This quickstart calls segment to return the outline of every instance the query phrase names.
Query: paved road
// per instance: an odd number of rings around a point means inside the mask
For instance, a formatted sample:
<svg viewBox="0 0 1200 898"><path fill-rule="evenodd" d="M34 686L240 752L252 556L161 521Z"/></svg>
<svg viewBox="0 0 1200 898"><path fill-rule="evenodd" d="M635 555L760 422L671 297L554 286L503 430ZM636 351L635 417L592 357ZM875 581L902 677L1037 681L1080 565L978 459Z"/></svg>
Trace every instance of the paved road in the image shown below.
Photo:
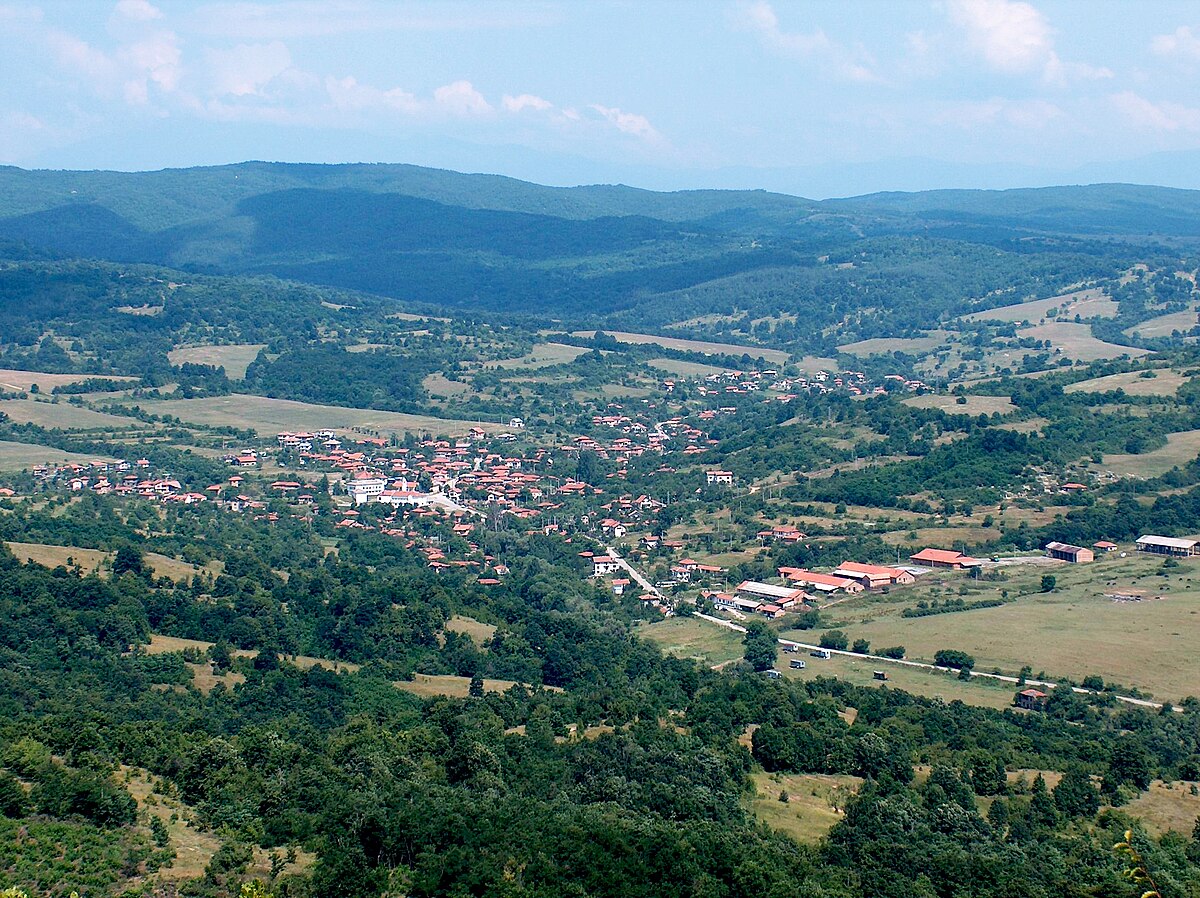
<svg viewBox="0 0 1200 898"><path fill-rule="evenodd" d="M893 664L940 672L953 672L954 669L943 667L929 663L833 649L824 649L832 654L874 661L884 664ZM720 618L697 612L695 616L735 631L746 633L746 627ZM1132 705L1160 710L1163 704L1127 696L1115 695L1116 700ZM984 672L972 671L971 677L981 677L1014 684L1018 684L1018 677ZM799 642L793 640L779 639L779 644L812 651L823 647L818 645ZM1058 688L1058 683L1026 678L1025 685L1031 687ZM1075 693L1087 695L1094 694L1091 690L1080 687L1071 687Z"/></svg>
<svg viewBox="0 0 1200 898"><path fill-rule="evenodd" d="M661 600L663 597L661 591L652 584L638 571L633 567L611 546L604 546L609 556L616 560L619 566L631 576L645 591L651 593Z"/></svg>

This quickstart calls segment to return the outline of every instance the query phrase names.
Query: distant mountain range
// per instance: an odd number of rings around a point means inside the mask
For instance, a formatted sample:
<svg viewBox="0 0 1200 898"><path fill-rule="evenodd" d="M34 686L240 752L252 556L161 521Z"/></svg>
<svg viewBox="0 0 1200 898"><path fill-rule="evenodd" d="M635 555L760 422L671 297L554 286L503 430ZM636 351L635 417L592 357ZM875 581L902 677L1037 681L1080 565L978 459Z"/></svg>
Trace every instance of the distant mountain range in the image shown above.
<svg viewBox="0 0 1200 898"><path fill-rule="evenodd" d="M831 258L853 265L856 254L871 268L886 245L896 274L920 259L919 271L937 290L948 289L926 263L960 243L962 258L988 247L1019 256L1070 256L1071 277L1079 274L1078 258L1105 258L1096 271L1108 272L1114 255L1127 262L1133 247L1190 247L1200 236L1200 191L1116 184L999 191L953 190L876 194L821 202L765 191L698 190L663 193L620 186L548 187L494 175L471 175L409 165L316 165L249 162L235 165L138 173L33 171L0 167L0 252L16 258L82 258L153 264L211 274L270 274L304 282L356 289L431 305L583 315L621 313L653 323L654 314L640 308L652 297L678 305L680 314L755 303L790 311L791 296L802 308L831 276L810 273ZM989 292L988 283L970 284L965 289Z"/></svg>

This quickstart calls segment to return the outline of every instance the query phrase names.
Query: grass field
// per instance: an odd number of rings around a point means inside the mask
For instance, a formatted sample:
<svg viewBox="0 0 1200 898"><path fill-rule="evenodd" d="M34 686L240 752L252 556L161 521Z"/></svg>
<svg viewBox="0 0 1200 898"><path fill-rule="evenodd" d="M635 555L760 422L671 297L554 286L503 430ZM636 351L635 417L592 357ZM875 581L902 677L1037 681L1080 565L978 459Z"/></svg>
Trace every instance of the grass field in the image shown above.
<svg viewBox="0 0 1200 898"><path fill-rule="evenodd" d="M458 381L451 381L442 374L436 373L425 377L422 382L424 389L433 396L447 398L461 396L471 392L471 385Z"/></svg>
<svg viewBox="0 0 1200 898"><path fill-rule="evenodd" d="M1200 430L1174 433L1167 436L1167 446L1149 452L1135 455L1123 454L1106 456L1102 465L1097 466L1120 476L1151 477L1160 475L1176 466L1182 466L1200 454Z"/></svg>
<svg viewBox="0 0 1200 898"><path fill-rule="evenodd" d="M55 386L65 385L79 382L97 376L86 374L56 374L41 372L10 369L0 369L0 389L28 391L33 384L37 384L41 391L48 392ZM104 375L106 379L121 381L136 381L136 378Z"/></svg>
<svg viewBox="0 0 1200 898"><path fill-rule="evenodd" d="M655 358L648 361L649 365L680 377L689 377L702 378L713 374L720 375L729 369L687 361L665 358Z"/></svg>
<svg viewBox="0 0 1200 898"><path fill-rule="evenodd" d="M1198 325L1198 315L1196 309L1173 313L1156 317L1140 323L1123 331L1128 335L1134 335L1146 338L1161 337L1170 337L1176 330L1186 334Z"/></svg>
<svg viewBox="0 0 1200 898"><path fill-rule="evenodd" d="M1181 372L1168 369L1154 369L1154 377L1150 378L1143 377L1141 372L1128 372L1096 378L1071 384L1064 388L1065 393L1083 392L1098 393L1121 389L1130 396L1139 396L1174 395L1182 384L1187 380Z"/></svg>
<svg viewBox="0 0 1200 898"><path fill-rule="evenodd" d="M902 403L912 407L926 409L939 409L951 414L968 414L974 416L981 414L989 415L998 412L1002 415L1012 412L1016 408L1007 396L965 396L966 404L957 404L960 397L944 394L928 394L904 399Z"/></svg>
<svg viewBox="0 0 1200 898"><path fill-rule="evenodd" d="M962 317L963 321L984 321L1015 322L1028 321L1035 324L1044 318L1051 308L1059 309L1058 320L1073 319L1077 314L1084 319L1095 317L1115 317L1117 313L1117 303L1105 295L1100 289L1092 288L1043 299L972 313Z"/></svg>
<svg viewBox="0 0 1200 898"><path fill-rule="evenodd" d="M976 658L976 670L1015 672L1025 664L1052 677L1067 676L1077 680L1094 673L1106 680L1152 692L1158 699L1177 702L1187 695L1200 695L1200 666L1178 662L1189 655L1200 616L1200 563L1186 560L1164 577L1161 559L1133 554L1126 558L1107 556L1089 565L1017 566L1003 569L1007 580L987 584L967 599L998 597L1002 588L1021 595L1015 602L992 608L916 618L901 618L900 609L923 598L958 595L954 583L968 583L965 575L928 575L906 591L907 602L881 602L878 597L855 597L829 613L852 639L867 638L874 647L905 645L910 659L929 660L942 648L965 650ZM1048 572L1058 579L1055 592L1038 592L1040 578ZM1145 597L1140 602L1117 602L1105 594L1138 592Z"/></svg>
<svg viewBox="0 0 1200 898"><path fill-rule="evenodd" d="M497 626L478 621L472 618L460 615L456 615L447 622L445 629L452 632L469 635L476 644L480 646L484 645L491 641L497 630Z"/></svg>
<svg viewBox="0 0 1200 898"><path fill-rule="evenodd" d="M687 617L673 617L665 620L637 627L637 636L657 642L666 653L679 657L690 658L713 666L743 657L742 634L697 618Z"/></svg>
<svg viewBox="0 0 1200 898"><path fill-rule="evenodd" d="M114 459L98 456L77 454L40 445L0 440L0 471L12 472L32 468L40 464L64 464L69 463L88 464L95 460L116 461Z"/></svg>
<svg viewBox="0 0 1200 898"><path fill-rule="evenodd" d="M781 365L787 362L790 356L784 351L751 346L690 340L678 338L617 331L604 331L619 342L657 345L665 348L707 354L720 354L736 356L747 354L752 358L761 358L774 364ZM596 331L580 331L572 335L576 336L593 337Z"/></svg>
<svg viewBox="0 0 1200 898"><path fill-rule="evenodd" d="M424 698L442 696L464 698L469 695L470 678L447 675L435 675L415 674L412 681L398 681L394 684L402 690ZM503 692L514 686L516 681L491 679L485 678L483 682L485 692Z"/></svg>
<svg viewBox="0 0 1200 898"><path fill-rule="evenodd" d="M1061 321L1035 326L1019 331L1020 336L1041 340L1049 340L1055 349L1061 349L1064 357L1085 362L1116 358L1126 354L1132 358L1148 354L1149 350L1108 343L1093 336L1090 326L1086 324Z"/></svg>
<svg viewBox="0 0 1200 898"><path fill-rule="evenodd" d="M423 433L463 435L474 425L493 432L503 429L500 425L373 410L321 405L243 394L225 396L197 399L148 401L139 403L145 411L155 414L169 414L191 423L214 426L224 425L255 430L262 434L290 431L330 428L344 432L356 427L373 433Z"/></svg>
<svg viewBox="0 0 1200 898"><path fill-rule="evenodd" d="M803 843L814 843L823 837L842 817L845 800L855 793L862 784L862 779L851 776L803 774L790 775L759 772L752 775L755 793L747 803L756 818L773 829L782 832ZM787 792L788 800L785 804L779 800L781 792Z"/></svg>
<svg viewBox="0 0 1200 898"><path fill-rule="evenodd" d="M255 359L260 351L265 348L265 344L230 344L221 345L182 346L172 350L167 354L171 364L176 366L187 363L224 367L227 377L232 380L240 380L244 378L248 367Z"/></svg>
<svg viewBox="0 0 1200 898"><path fill-rule="evenodd" d="M1123 811L1140 818L1153 833L1160 834L1173 830L1185 836L1190 836L1194 825L1200 817L1200 796L1190 794L1189 784L1178 782L1167 785L1160 780L1155 780L1149 789L1134 800L1122 807Z"/></svg>
<svg viewBox="0 0 1200 898"><path fill-rule="evenodd" d="M27 399L0 401L0 412L6 413L12 421L19 424L30 423L47 428L70 429L120 429L146 426L135 419L108 414L72 405L65 401L51 402Z"/></svg>
<svg viewBox="0 0 1200 898"><path fill-rule="evenodd" d="M934 331L925 336L914 338L874 338L838 346L839 351L856 356L887 355L899 351L916 355L923 355L945 344L950 334L946 331Z"/></svg>
<svg viewBox="0 0 1200 898"><path fill-rule="evenodd" d="M485 368L518 369L535 369L568 363L591 350L586 348L551 342L535 344L530 353L522 357L489 362L485 364Z"/></svg>
<svg viewBox="0 0 1200 898"><path fill-rule="evenodd" d="M967 704L998 709L1011 708L1014 689L1011 685L979 678L966 682L958 680L956 675L846 656L834 656L827 660L817 659L803 653L795 655L781 653L776 667L788 678L805 680L823 676L833 676L858 686L897 688L913 694L948 702L959 700ZM815 644L820 636L812 631L784 631L783 637ZM788 662L792 657L805 659L807 667L802 670L791 670ZM873 672L880 669L887 673L889 680L882 682L874 679ZM871 644L881 647L906 643L885 641Z"/></svg>

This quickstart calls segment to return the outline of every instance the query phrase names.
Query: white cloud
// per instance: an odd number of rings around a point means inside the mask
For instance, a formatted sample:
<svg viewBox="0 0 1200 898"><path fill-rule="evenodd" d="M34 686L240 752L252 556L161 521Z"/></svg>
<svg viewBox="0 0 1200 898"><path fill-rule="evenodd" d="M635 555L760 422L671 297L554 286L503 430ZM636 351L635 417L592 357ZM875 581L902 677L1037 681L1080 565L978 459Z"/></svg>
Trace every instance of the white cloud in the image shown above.
<svg viewBox="0 0 1200 898"><path fill-rule="evenodd" d="M163 15L161 11L146 0L119 0L114 9L114 14L136 22L146 22L161 19Z"/></svg>
<svg viewBox="0 0 1200 898"><path fill-rule="evenodd" d="M662 137L645 116L626 112L618 108L592 104L590 107L619 131L648 141L655 142L661 141Z"/></svg>
<svg viewBox="0 0 1200 898"><path fill-rule="evenodd" d="M825 66L844 79L857 82L873 82L881 80L872 69L872 61L862 47L852 51L830 38L821 28L809 33L783 31L777 15L769 0L756 0L744 8L744 24L757 34L763 43L775 50L811 60Z"/></svg>
<svg viewBox="0 0 1200 898"><path fill-rule="evenodd" d="M546 4L424 4L372 3L361 0L287 0L277 3L243 2L216 2L199 7L192 18L196 29L204 34L242 40L269 40L367 32L398 31L475 30L546 26L559 22L563 16L556 7Z"/></svg>
<svg viewBox="0 0 1200 898"><path fill-rule="evenodd" d="M1132 91L1125 91L1112 95L1111 100L1116 109L1121 113L1133 124L1139 127L1166 132L1200 132L1200 108L1191 107L1171 102L1155 103Z"/></svg>
<svg viewBox="0 0 1200 898"><path fill-rule="evenodd" d="M1113 77L1113 72L1107 68L1076 62L1065 62L1059 57L1054 45L1054 31L1042 13L1031 4L1017 0L950 0L948 8L952 21L964 31L969 45L982 56L986 64L995 71L1011 75L1039 73L1047 83L1060 85L1075 80L1099 80Z"/></svg>
<svg viewBox="0 0 1200 898"><path fill-rule="evenodd" d="M148 100L150 84L154 85L163 92L173 92L178 88L182 70L182 56L176 36L169 32L158 32L144 39L122 47L118 52L117 57L131 73L125 82L125 93L128 100L134 103L144 103Z"/></svg>
<svg viewBox="0 0 1200 898"><path fill-rule="evenodd" d="M519 113L527 109L532 109L539 112L543 112L553 108L553 104L541 97L529 94L522 94L517 96L505 95L502 99L501 104L504 110L511 113Z"/></svg>
<svg viewBox="0 0 1200 898"><path fill-rule="evenodd" d="M1188 57L1192 59L1200 59L1200 37L1188 26L1181 26L1172 33L1156 36L1151 43L1151 48L1154 53L1161 56L1173 56Z"/></svg>
<svg viewBox="0 0 1200 898"><path fill-rule="evenodd" d="M460 80L436 89L433 94L434 101L439 108L453 115L465 116L490 114L493 110L491 106L469 81Z"/></svg>
<svg viewBox="0 0 1200 898"><path fill-rule="evenodd" d="M90 79L96 86L101 88L117 76L117 65L107 54L75 36L54 30L47 35L47 41L58 64L64 68L72 70Z"/></svg>
<svg viewBox="0 0 1200 898"><path fill-rule="evenodd" d="M412 94L397 88L386 90L360 84L354 77L336 78L329 77L325 82L325 91L334 108L343 111L366 111L382 109L409 114L413 114L421 111L422 105Z"/></svg>
<svg viewBox="0 0 1200 898"><path fill-rule="evenodd" d="M214 92L220 95L244 96L259 95L267 84L290 68L292 64L291 53L282 42L275 41L265 44L241 44L226 50L209 49L206 55Z"/></svg>

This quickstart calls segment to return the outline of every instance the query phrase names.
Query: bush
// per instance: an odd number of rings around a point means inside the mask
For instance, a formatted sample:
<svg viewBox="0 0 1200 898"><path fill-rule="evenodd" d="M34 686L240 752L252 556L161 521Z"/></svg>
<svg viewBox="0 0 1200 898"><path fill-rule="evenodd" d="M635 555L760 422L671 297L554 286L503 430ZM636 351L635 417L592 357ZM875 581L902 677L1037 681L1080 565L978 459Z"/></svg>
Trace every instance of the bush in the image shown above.
<svg viewBox="0 0 1200 898"><path fill-rule="evenodd" d="M831 630L822 634L819 641L820 647L842 651L846 651L849 644L848 636L842 631L838 630Z"/></svg>
<svg viewBox="0 0 1200 898"><path fill-rule="evenodd" d="M906 652L905 646L892 646L877 650L876 654L882 657L897 659L903 659Z"/></svg>
<svg viewBox="0 0 1200 898"><path fill-rule="evenodd" d="M965 669L969 670L974 667L975 659L967 653L957 650L950 650L944 649L936 651L935 658L935 664L942 667L946 667L958 669Z"/></svg>

